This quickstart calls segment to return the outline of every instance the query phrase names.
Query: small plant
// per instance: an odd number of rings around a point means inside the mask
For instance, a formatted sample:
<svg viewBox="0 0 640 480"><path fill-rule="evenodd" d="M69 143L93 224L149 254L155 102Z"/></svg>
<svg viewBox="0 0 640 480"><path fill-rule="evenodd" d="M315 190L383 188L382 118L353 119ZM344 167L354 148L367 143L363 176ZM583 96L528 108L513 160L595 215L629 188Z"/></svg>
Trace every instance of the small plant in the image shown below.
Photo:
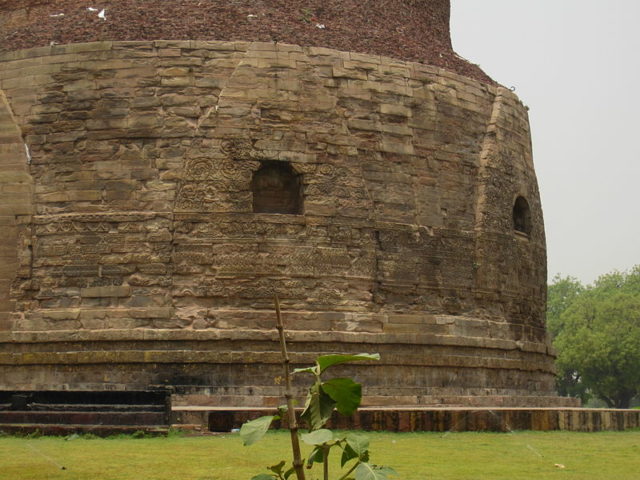
<svg viewBox="0 0 640 480"><path fill-rule="evenodd" d="M38 429L35 429L35 430L25 435L26 438L31 439L39 438L43 436L42 432Z"/></svg>
<svg viewBox="0 0 640 480"><path fill-rule="evenodd" d="M172 426L167 433L167 437L170 438L181 438L187 436L189 432L187 430L178 428L173 428Z"/></svg>
<svg viewBox="0 0 640 480"><path fill-rule="evenodd" d="M316 19L313 12L310 8L303 8L300 10L301 16L300 20L306 23L310 23L316 20Z"/></svg>
<svg viewBox="0 0 640 480"><path fill-rule="evenodd" d="M288 355L278 299L275 298L277 322L283 361L287 404L280 407L277 415L261 417L243 424L240 430L240 434L245 446L249 446L261 439L266 433L273 421L287 415L291 439L293 461L288 469L285 459L269 468L271 473L263 473L253 477L252 480L287 480L295 473L297 480L306 480L304 466L310 470L317 462L323 466L323 480L329 480L329 453L333 448L341 451L341 470L337 480L385 480L396 473L393 469L372 464L369 460L369 438L360 432L340 433L324 428L335 410L344 415L352 415L360 405L362 396L360 384L349 378L333 378L326 381L322 378L327 369L335 365L356 361L379 360L379 354L361 354L327 355L318 357L314 366L296 369L291 373L289 367L290 361ZM299 434L291 384L291 374L312 374L315 380L309 388L304 409L300 417L309 427L308 433ZM306 460L301 456L299 440L314 447Z"/></svg>

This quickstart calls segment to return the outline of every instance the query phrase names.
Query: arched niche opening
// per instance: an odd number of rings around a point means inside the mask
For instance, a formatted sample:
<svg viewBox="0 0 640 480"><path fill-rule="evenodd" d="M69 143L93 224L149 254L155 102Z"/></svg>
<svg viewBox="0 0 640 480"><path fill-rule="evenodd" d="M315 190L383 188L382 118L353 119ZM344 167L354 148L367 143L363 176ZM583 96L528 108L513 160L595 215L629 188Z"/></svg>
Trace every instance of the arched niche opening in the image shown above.
<svg viewBox="0 0 640 480"><path fill-rule="evenodd" d="M524 197L520 196L516 198L513 208L513 227L515 231L526 235L530 234L532 229L531 214L529 205L527 201Z"/></svg>
<svg viewBox="0 0 640 480"><path fill-rule="evenodd" d="M251 183L251 188L253 196L253 213L301 214L303 210L303 201L301 176L296 173L288 163L275 161L262 161L260 167L254 174Z"/></svg>

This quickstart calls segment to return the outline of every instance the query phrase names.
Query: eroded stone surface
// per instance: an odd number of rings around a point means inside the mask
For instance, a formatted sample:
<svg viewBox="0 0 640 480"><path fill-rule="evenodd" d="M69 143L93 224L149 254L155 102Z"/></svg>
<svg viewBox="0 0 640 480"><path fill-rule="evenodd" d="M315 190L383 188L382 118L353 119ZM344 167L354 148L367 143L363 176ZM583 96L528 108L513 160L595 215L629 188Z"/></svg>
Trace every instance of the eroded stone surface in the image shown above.
<svg viewBox="0 0 640 480"><path fill-rule="evenodd" d="M383 357L378 365L343 368L364 382L369 405L457 404L543 406L554 400L553 358L544 327L546 264L543 220L533 166L526 109L510 91L426 65L314 47L252 42L153 41L76 44L17 51L1 55L0 83L13 123L30 149L29 179L35 186L33 197L8 213L16 220L15 267L2 267L13 278L12 315L0 336L0 388L131 388L173 384L190 403L266 406L278 402L280 366L274 326L273 294L281 298L295 364L309 362L318 353L377 350ZM302 186L302 214L253 213L252 178L262 165L278 163L289 167ZM514 228L514 204L520 196L528 203L531 228L529 235ZM26 162L11 149L1 149L0 162ZM2 189L14 181L3 176Z"/></svg>

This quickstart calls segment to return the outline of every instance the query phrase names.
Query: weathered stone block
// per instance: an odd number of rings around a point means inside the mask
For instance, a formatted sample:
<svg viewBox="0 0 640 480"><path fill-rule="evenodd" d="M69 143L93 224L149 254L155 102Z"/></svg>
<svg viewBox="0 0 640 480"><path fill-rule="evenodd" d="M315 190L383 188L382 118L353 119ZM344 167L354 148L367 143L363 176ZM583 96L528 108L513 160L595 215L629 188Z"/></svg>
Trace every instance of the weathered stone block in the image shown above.
<svg viewBox="0 0 640 480"><path fill-rule="evenodd" d="M80 293L82 297L126 297L130 295L131 291L130 286L106 286L104 287L90 287L81 289Z"/></svg>

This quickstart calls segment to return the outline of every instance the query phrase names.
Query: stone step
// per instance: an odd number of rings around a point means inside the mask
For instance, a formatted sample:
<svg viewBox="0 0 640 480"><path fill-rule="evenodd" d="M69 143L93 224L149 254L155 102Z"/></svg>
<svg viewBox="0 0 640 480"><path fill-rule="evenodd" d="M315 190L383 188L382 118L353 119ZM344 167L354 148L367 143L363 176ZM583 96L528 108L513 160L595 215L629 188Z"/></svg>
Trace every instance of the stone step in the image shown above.
<svg viewBox="0 0 640 480"><path fill-rule="evenodd" d="M139 391L78 391L56 390L34 390L32 391L0 391L0 404L12 404L14 409L16 405L41 404L96 405L165 405L168 392L161 390Z"/></svg>
<svg viewBox="0 0 640 480"><path fill-rule="evenodd" d="M395 396L383 395L370 395L363 398L362 406L373 407L412 407L431 406L454 407L465 407L469 408L478 407L510 407L514 408L521 407L536 408L553 407L560 408L565 407L572 408L581 406L579 400L575 398L539 395L470 395L440 394L438 395L399 395Z"/></svg>
<svg viewBox="0 0 640 480"><path fill-rule="evenodd" d="M169 430L169 425L104 425L82 424L63 424L29 423L14 423L8 424L0 422L0 432L8 434L21 434L19 435L38 433L43 435L64 436L76 433L81 434L85 434L90 433L101 437L122 434L131 434L139 432L143 432L149 435L166 435Z"/></svg>
<svg viewBox="0 0 640 480"><path fill-rule="evenodd" d="M127 404L68 404L64 403L60 404L29 403L29 411L39 411L62 412L72 411L93 412L163 412L167 409L164 405L150 404L141 404L137 405ZM3 410L2 406L0 404L0 410ZM7 410L8 408L3 409Z"/></svg>
<svg viewBox="0 0 640 480"><path fill-rule="evenodd" d="M560 407L579 407L579 400L574 398L538 395L494 395L470 396L451 394L441 394L435 395L419 394L398 390L395 395L380 395L364 394L362 402L362 407L411 407L434 406L481 407L547 407L551 406ZM174 396L172 404L174 410L190 406L202 406L255 407L276 407L284 402L282 395L267 395L256 388L252 395L234 394L180 395ZM297 397L299 404L304 404L305 396Z"/></svg>
<svg viewBox="0 0 640 480"><path fill-rule="evenodd" d="M158 425L167 425L166 415L162 412L96 412L78 411L74 412L68 411L2 411L0 414L0 423L5 424L47 424L70 425L109 425L114 426L118 425L122 426L131 425L141 426Z"/></svg>
<svg viewBox="0 0 640 480"><path fill-rule="evenodd" d="M406 397L431 397L444 396L451 397L455 396L464 397L498 397L502 396L509 397L548 397L550 392L537 392L525 389L506 388L502 389L441 387L433 387L429 386L415 387L379 386L379 387L363 385L363 398L408 396ZM245 396L254 397L258 396L273 397L284 396L284 386L264 385L254 385L252 386L229 386L183 387L171 396L174 404L189 404L183 400L200 397L205 398L209 396ZM306 386L294 386L294 392L300 396L306 396Z"/></svg>

